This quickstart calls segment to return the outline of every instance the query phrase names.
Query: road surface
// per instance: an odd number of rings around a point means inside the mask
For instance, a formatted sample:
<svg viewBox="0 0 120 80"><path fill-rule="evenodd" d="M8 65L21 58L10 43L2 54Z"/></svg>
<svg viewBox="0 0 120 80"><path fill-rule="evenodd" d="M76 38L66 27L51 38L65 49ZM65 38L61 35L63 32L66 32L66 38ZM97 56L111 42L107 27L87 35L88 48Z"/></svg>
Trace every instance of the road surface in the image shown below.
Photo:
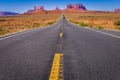
<svg viewBox="0 0 120 80"><path fill-rule="evenodd" d="M8 36L0 38L0 80L49 80L50 73L54 55L56 52L60 52L64 55L63 64L64 75L64 80L120 80L120 35L119 37L120 32L114 32L110 33L105 31L92 29L88 28L78 27L70 23L63 17L59 22L49 27L47 27L39 29L35 29ZM62 29L63 36L61 40L59 37L59 34L61 30ZM62 45L59 49L58 45L60 44Z"/></svg>

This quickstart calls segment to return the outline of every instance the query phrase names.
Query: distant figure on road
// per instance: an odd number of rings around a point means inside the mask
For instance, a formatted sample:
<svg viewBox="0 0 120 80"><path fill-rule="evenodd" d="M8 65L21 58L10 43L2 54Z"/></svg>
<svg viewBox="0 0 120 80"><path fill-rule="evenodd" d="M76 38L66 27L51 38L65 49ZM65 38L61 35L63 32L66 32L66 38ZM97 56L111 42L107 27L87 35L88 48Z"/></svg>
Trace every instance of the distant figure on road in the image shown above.
<svg viewBox="0 0 120 80"><path fill-rule="evenodd" d="M63 17L64 18L65 18L64 14Z"/></svg>

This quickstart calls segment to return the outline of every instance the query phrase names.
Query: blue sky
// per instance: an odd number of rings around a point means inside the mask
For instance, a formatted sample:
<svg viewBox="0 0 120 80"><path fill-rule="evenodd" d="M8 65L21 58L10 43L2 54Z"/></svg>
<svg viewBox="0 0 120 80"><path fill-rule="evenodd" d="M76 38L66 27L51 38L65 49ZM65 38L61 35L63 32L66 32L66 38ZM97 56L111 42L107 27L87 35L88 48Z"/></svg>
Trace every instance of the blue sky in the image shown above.
<svg viewBox="0 0 120 80"><path fill-rule="evenodd" d="M108 11L112 11L116 8L120 8L120 0L0 0L0 11L9 11L22 13L27 11L29 9L33 9L34 6L44 6L44 8L48 10L49 9L53 9L57 6L62 9L66 8L66 5L70 3L81 3L86 6L87 9L90 10L97 10Z"/></svg>

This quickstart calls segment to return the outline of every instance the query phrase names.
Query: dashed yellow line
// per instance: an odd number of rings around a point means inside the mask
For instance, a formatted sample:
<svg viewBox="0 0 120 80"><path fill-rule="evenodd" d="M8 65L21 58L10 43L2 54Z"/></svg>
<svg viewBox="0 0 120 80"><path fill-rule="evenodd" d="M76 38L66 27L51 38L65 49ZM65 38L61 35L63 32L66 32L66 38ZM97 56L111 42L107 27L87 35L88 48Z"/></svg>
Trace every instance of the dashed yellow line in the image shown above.
<svg viewBox="0 0 120 80"><path fill-rule="evenodd" d="M52 66L50 75L49 80L63 80L63 54L57 53L56 53L54 57L53 63Z"/></svg>
<svg viewBox="0 0 120 80"><path fill-rule="evenodd" d="M60 33L60 38L62 38L63 37L63 33L61 31Z"/></svg>

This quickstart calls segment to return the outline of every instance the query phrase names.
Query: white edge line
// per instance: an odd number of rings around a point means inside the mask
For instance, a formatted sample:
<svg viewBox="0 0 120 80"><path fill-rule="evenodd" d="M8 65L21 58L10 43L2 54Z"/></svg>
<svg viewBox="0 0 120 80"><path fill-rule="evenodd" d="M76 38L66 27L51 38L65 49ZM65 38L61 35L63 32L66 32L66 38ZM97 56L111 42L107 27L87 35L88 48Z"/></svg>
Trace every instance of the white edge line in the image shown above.
<svg viewBox="0 0 120 80"><path fill-rule="evenodd" d="M51 26L55 26L59 21L51 25L48 25L44 27L44 26L37 28L30 29L26 30L19 31L14 33L7 34L2 36L0 36L0 40L8 39L9 38L14 37L18 35L20 35L32 30L41 29L46 28Z"/></svg>
<svg viewBox="0 0 120 80"><path fill-rule="evenodd" d="M89 28L85 28L89 30L90 30L103 34L110 36L117 38L119 38L120 40L120 37L112 34L100 31L93 29Z"/></svg>
<svg viewBox="0 0 120 80"><path fill-rule="evenodd" d="M118 36L108 33L100 31L90 28L89 29L86 25L85 29L91 30L99 33L107 35L112 37L119 38L120 40L120 36ZM73 23L69 22L67 22L74 25L78 27L81 27Z"/></svg>
<svg viewBox="0 0 120 80"><path fill-rule="evenodd" d="M0 38L0 40L2 40L6 39L19 35L26 33L28 31L21 31L19 32L6 35L4 36L6 37L2 36L4 38Z"/></svg>
<svg viewBox="0 0 120 80"><path fill-rule="evenodd" d="M100 31L90 28L89 29L86 25L85 29L91 30L96 32L110 36L117 38L119 38L120 40L120 37L112 34ZM80 26L73 23L72 24L78 27L80 27ZM111 31L117 31L115 30L108 30ZM117 32L119 32L118 30Z"/></svg>

